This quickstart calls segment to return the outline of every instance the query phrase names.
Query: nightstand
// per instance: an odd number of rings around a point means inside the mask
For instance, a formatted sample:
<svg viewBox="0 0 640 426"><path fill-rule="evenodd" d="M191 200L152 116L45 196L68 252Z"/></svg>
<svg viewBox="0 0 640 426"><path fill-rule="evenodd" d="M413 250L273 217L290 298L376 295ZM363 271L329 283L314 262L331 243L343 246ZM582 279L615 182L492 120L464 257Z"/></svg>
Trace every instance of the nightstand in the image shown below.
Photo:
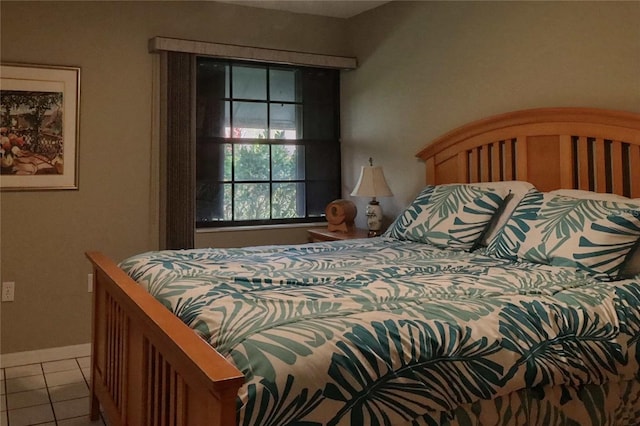
<svg viewBox="0 0 640 426"><path fill-rule="evenodd" d="M325 228L314 228L312 229L308 229L308 236L310 241L313 242L334 241L364 238L368 238L368 230L362 229L355 229L354 231L346 233L329 231Z"/></svg>

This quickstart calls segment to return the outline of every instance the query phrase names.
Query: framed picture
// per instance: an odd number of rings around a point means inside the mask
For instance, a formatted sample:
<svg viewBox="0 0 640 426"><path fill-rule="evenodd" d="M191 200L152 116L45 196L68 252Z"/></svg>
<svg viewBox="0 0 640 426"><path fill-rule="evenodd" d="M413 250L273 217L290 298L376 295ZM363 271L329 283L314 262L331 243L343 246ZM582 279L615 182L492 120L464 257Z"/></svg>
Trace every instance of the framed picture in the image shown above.
<svg viewBox="0 0 640 426"><path fill-rule="evenodd" d="M2 191L25 190L78 189L78 148L79 124L80 69L76 67L66 67L16 64L0 64L0 187Z"/></svg>

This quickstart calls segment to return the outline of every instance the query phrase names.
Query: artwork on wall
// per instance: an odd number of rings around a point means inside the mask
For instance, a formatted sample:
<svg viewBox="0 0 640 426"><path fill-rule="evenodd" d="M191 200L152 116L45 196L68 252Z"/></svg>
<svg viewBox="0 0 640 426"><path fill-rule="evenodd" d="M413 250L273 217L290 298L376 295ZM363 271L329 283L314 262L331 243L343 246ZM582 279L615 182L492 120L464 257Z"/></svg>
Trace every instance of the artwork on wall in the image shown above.
<svg viewBox="0 0 640 426"><path fill-rule="evenodd" d="M74 67L10 64L2 64L0 72L0 187L3 191L24 190L78 189L78 157L80 68Z"/></svg>

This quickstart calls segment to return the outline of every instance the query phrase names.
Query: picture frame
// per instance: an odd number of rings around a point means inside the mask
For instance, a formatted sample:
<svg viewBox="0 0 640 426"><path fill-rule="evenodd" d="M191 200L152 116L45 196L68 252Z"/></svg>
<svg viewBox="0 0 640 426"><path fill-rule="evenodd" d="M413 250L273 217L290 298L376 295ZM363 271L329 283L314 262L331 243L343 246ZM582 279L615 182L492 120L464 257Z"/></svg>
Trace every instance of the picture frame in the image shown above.
<svg viewBox="0 0 640 426"><path fill-rule="evenodd" d="M80 104L80 67L1 63L0 68L0 191L9 191L78 189L79 108Z"/></svg>

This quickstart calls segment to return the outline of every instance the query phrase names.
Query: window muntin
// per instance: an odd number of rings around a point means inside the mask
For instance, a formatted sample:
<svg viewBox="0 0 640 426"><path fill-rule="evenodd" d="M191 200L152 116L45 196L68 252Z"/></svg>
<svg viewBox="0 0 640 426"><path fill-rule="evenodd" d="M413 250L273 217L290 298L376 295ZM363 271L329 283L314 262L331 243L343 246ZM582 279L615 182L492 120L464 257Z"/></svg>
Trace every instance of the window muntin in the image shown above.
<svg viewBox="0 0 640 426"><path fill-rule="evenodd" d="M324 214L324 206L340 195L340 174L338 72L334 70L229 61L198 57L196 112L197 139L196 144L196 222L198 227L284 223L318 221Z"/></svg>

